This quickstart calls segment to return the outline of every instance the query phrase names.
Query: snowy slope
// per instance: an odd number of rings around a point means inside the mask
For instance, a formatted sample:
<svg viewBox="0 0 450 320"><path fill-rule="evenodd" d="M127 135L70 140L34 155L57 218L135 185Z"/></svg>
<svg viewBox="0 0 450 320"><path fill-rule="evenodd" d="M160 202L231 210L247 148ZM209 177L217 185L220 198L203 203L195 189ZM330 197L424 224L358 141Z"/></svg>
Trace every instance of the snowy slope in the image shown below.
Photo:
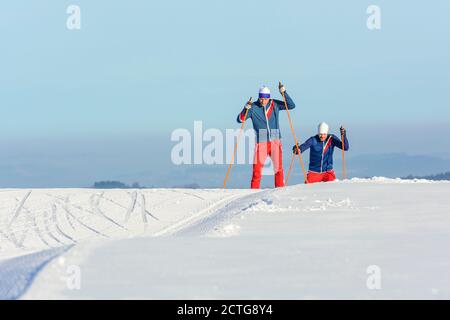
<svg viewBox="0 0 450 320"><path fill-rule="evenodd" d="M165 189L131 190L52 189L21 190L17 189L5 190L0 190L0 299L17 298L28 288L37 273L53 258L75 245L83 243L94 243L102 239L121 239L152 236L156 234L167 234L182 226L211 213L221 206L237 198L255 192L250 190L201 190Z"/></svg>
<svg viewBox="0 0 450 320"><path fill-rule="evenodd" d="M71 298L196 298L291 299L338 298L450 298L450 257L447 249L450 244L450 182L411 181L374 178L312 185L298 185L276 190L192 190L170 189L132 190L31 190L1 190L0 195L1 202L0 221L1 225L0 298ZM369 265L380 269L381 290L370 290L367 286ZM80 271L80 290L67 285L74 267Z"/></svg>

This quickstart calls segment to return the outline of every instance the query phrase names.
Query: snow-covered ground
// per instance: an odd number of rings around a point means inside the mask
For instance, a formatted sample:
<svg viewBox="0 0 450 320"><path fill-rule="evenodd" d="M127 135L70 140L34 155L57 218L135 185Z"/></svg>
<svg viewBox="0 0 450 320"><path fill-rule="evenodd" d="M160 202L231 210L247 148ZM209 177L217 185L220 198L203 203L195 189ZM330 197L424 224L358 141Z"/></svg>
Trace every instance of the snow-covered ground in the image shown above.
<svg viewBox="0 0 450 320"><path fill-rule="evenodd" d="M188 299L296 299L337 298L350 299L413 298L450 299L450 183L379 178L371 178L257 191L249 190L201 190L165 189L126 190L55 189L51 190L0 190L0 298L46 299L111 298Z"/></svg>

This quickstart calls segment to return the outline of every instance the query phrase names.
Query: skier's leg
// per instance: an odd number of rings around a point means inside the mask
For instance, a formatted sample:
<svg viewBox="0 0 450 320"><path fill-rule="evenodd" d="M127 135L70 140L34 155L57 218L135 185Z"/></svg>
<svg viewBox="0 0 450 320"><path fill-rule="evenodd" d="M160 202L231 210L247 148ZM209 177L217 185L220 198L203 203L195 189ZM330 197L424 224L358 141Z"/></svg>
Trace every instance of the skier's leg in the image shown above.
<svg viewBox="0 0 450 320"><path fill-rule="evenodd" d="M267 155L267 144L266 142L256 143L255 150L253 166L253 173L251 183L251 188L254 189L260 189L261 174Z"/></svg>
<svg viewBox="0 0 450 320"><path fill-rule="evenodd" d="M330 182L335 180L336 178L334 171L335 170L331 170L331 171L326 172L324 176L324 181L326 182Z"/></svg>
<svg viewBox="0 0 450 320"><path fill-rule="evenodd" d="M282 161L282 145L280 140L277 140L272 142L271 147L271 153L270 153L274 168L275 180L275 187L283 187L284 185L284 173Z"/></svg>
<svg viewBox="0 0 450 320"><path fill-rule="evenodd" d="M323 180L323 174L309 171L307 177L308 183L313 183L322 182Z"/></svg>

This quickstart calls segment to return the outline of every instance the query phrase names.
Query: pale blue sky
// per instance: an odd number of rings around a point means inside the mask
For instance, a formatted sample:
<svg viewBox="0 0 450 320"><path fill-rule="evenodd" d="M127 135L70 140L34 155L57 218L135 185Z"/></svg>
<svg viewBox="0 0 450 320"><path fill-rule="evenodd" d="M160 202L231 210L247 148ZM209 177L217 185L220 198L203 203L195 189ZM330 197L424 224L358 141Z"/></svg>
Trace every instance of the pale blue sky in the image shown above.
<svg viewBox="0 0 450 320"><path fill-rule="evenodd" d="M259 85L266 84L276 91L277 80L283 80L288 91L298 105L292 116L300 136L305 137L314 134L316 123L325 120L335 129L344 122L353 134L352 153L408 152L413 154L448 153L450 126L450 46L448 40L450 32L450 3L446 1L331 1L81 1L20 0L0 3L0 106L2 117L0 129L1 167L16 166L20 163L45 163L38 170L51 172L53 163L47 165L45 150L59 150L59 167L76 160L71 152L95 149L99 157L107 159L111 153L121 154L126 143L114 145L115 139L134 141L143 139L137 148L146 155L130 154L108 172L124 176L130 166L139 171L158 162L148 150L155 141L170 150L170 131L180 127L191 129L195 120L204 120L204 127L234 128L236 114L250 95L256 97ZM96 177L102 166L85 166L79 161L76 171L66 167L67 175L55 179L62 185L79 184L80 171L90 171L89 179L110 178L109 173ZM382 12L382 30L372 32L366 28L366 8L371 4L380 5ZM82 28L76 32L66 29L66 7L75 3L81 7ZM284 136L290 140L288 123L285 118L282 124ZM100 149L89 146L91 140L104 141ZM130 158L144 157L143 164L135 164ZM406 140L394 136L400 132L409 136ZM158 155L170 163L170 153ZM441 134L438 142L428 137ZM16 181L12 179L0 181L0 186L9 185L4 181ZM43 177L37 185L45 185L47 180ZM375 141L376 149L367 143ZM10 175L8 168L2 175Z"/></svg>

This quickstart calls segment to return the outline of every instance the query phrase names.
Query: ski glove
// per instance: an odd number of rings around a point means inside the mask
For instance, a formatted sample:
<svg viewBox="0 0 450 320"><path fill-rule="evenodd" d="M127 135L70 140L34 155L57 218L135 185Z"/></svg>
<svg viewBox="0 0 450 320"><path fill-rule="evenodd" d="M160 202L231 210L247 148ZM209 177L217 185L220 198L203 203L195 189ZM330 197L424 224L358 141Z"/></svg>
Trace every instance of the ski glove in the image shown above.
<svg viewBox="0 0 450 320"><path fill-rule="evenodd" d="M299 148L299 147L296 146L298 145L294 145L293 148L293 153L297 155L299 154L299 150L298 152Z"/></svg>
<svg viewBox="0 0 450 320"><path fill-rule="evenodd" d="M245 109L249 110L250 108L251 110L252 104L251 103L247 103L245 106Z"/></svg>
<svg viewBox="0 0 450 320"><path fill-rule="evenodd" d="M340 128L341 136L344 136L345 138L346 134L346 130L342 125Z"/></svg>
<svg viewBox="0 0 450 320"><path fill-rule="evenodd" d="M279 90L282 95L286 90L285 88L281 83L280 81L279 86Z"/></svg>

